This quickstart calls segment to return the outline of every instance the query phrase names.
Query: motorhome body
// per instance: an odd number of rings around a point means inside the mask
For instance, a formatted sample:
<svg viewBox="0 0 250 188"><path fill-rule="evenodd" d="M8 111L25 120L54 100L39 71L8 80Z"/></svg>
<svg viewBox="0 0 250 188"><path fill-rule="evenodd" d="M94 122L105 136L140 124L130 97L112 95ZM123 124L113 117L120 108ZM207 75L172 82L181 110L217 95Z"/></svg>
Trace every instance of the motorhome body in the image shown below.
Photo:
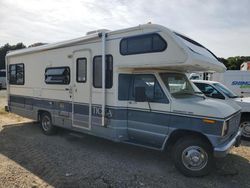
<svg viewBox="0 0 250 188"><path fill-rule="evenodd" d="M215 100L206 99L202 96L197 96L193 87L184 74L187 71L225 71L225 66L217 61L216 57L205 48L196 42L186 37L161 26L152 24L148 24L116 31L96 33L74 40L11 52L6 56L6 66L9 72L8 81L8 105L10 111L32 119L39 120L45 133L50 134L58 126L113 140L160 150L164 150L169 145L175 145L175 164L180 171L187 175L197 176L206 174L211 168L211 159L213 154L217 156L224 156L233 145L238 144L240 138L238 129L240 114L239 107L225 104ZM181 156L185 154L185 161Z"/></svg>

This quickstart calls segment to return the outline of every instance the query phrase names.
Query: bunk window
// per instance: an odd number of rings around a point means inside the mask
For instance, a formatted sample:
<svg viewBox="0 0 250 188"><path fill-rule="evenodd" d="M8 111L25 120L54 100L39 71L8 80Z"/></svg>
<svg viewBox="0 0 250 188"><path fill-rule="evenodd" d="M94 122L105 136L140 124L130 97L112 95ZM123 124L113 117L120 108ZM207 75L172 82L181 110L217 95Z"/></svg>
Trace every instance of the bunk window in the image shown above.
<svg viewBox="0 0 250 188"><path fill-rule="evenodd" d="M154 33L155 34L148 34L137 36L123 38L120 43L120 53L123 55L129 55L147 53L160 52L165 50L167 48L167 44L165 40L158 34Z"/></svg>
<svg viewBox="0 0 250 188"><path fill-rule="evenodd" d="M87 59L85 58L78 58L76 64L77 64L76 67L77 71L76 69L76 81L82 83L86 82L87 78Z"/></svg>
<svg viewBox="0 0 250 188"><path fill-rule="evenodd" d="M93 86L96 88L102 88L102 56L95 56L93 60ZM106 55L105 68L106 75L105 82L105 88L109 89L112 88L113 82L113 59L112 55Z"/></svg>
<svg viewBox="0 0 250 188"><path fill-rule="evenodd" d="M48 84L57 84L68 85L70 82L70 68L68 67L54 67L50 68L47 68L45 71L45 83Z"/></svg>
<svg viewBox="0 0 250 188"><path fill-rule="evenodd" d="M25 77L24 70L24 64L11 64L13 65L9 65L9 83L13 85L24 85L24 75Z"/></svg>

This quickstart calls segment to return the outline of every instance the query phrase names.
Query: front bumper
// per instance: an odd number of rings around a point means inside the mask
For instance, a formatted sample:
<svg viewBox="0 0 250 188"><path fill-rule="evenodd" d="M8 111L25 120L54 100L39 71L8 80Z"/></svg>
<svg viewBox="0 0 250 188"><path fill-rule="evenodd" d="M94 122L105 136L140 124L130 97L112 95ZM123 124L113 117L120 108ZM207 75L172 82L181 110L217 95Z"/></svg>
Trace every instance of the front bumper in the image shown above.
<svg viewBox="0 0 250 188"><path fill-rule="evenodd" d="M217 157L225 157L233 146L237 147L240 146L241 140L241 128L234 137L228 142L227 143L214 148L214 156Z"/></svg>

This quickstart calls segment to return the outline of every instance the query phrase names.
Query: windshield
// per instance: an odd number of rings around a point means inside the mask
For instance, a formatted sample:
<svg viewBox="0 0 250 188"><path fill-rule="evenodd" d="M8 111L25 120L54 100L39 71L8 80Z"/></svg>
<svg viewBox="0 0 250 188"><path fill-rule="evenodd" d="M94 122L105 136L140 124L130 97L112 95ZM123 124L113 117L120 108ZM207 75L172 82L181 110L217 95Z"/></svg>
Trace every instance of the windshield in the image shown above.
<svg viewBox="0 0 250 188"><path fill-rule="evenodd" d="M174 98L184 98L189 97L193 95L195 95L195 91L191 84L187 78L184 74L174 73L161 73L160 75L166 87L170 93Z"/></svg>
<svg viewBox="0 0 250 188"><path fill-rule="evenodd" d="M232 98L236 98L239 97L225 86L219 83L214 83L213 85L226 95L227 97Z"/></svg>

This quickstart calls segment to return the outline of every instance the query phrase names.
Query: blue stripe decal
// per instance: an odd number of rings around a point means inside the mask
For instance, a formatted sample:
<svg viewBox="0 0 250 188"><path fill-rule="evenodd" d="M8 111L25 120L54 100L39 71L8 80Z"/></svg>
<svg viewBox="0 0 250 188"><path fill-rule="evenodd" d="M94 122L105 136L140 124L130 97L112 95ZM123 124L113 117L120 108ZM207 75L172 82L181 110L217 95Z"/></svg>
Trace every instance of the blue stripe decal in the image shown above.
<svg viewBox="0 0 250 188"><path fill-rule="evenodd" d="M222 127L223 120L216 120L216 124L207 124L203 122L203 117L197 117L192 115L178 114L169 112L159 111L151 111L143 109L137 108L131 108L112 106L106 106L106 116L109 120L110 126L119 126L115 121L120 121L128 124L128 129L131 125L131 128L140 128L141 130L157 132L166 132L165 128L169 127L173 129L184 129L196 131L206 133L204 134L220 135ZM72 103L68 101L51 100L35 98L19 96L10 96L10 106L15 106L15 103L17 103L18 107L32 103L34 107L41 107L54 110L58 113L63 111L71 113L72 111ZM82 115L88 115L89 105L85 103L78 103L74 105L75 113ZM101 118L101 105L94 104L92 108L92 112L93 118ZM156 125L162 128L151 126ZM112 124L112 119L114 122Z"/></svg>

